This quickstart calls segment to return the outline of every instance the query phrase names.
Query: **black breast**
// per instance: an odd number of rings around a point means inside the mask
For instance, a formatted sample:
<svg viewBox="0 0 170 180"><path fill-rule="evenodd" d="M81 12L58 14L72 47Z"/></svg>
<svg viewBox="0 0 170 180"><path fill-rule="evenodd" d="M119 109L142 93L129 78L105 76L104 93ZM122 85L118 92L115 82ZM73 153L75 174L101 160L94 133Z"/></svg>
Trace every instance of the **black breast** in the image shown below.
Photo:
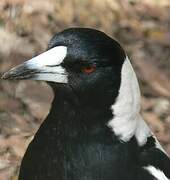
<svg viewBox="0 0 170 180"><path fill-rule="evenodd" d="M135 138L127 143L121 143L114 134L105 124L112 116L112 112L103 110L99 111L86 108L81 109L73 106L66 101L58 101L54 109L54 103L50 113L47 118L43 123L28 148L22 162L20 171L19 180L126 180L152 180L153 178L144 170L140 166L138 155L139 151Z"/></svg>

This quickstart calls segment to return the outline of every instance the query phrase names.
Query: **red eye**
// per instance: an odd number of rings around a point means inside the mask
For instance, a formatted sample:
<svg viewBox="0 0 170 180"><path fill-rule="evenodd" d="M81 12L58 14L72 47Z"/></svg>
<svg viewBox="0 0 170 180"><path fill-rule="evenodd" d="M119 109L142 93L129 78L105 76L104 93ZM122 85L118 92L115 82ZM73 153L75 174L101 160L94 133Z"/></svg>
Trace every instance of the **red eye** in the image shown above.
<svg viewBox="0 0 170 180"><path fill-rule="evenodd" d="M81 70L83 73L88 74L92 73L96 70L96 66L92 65L94 66L83 67Z"/></svg>

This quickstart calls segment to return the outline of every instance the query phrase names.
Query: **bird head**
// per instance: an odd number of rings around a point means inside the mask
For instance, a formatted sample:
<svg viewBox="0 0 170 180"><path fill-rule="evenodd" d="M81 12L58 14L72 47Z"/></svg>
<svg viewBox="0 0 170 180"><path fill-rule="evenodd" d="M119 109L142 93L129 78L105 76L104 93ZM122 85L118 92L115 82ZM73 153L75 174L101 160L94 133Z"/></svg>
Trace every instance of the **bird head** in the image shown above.
<svg viewBox="0 0 170 180"><path fill-rule="evenodd" d="M46 51L19 65L6 72L2 77L4 79L28 79L46 81L53 87L54 92L57 92L58 86L64 91L69 89L69 92L74 92L76 98L84 105L97 107L99 106L105 108L111 107L117 100L118 107L123 102L129 103L133 103L135 94L139 94L138 85L135 75L125 52L118 42L100 31L94 29L84 28L70 28L54 35L54 36L49 43ZM134 105L139 104L137 99ZM137 90L137 93L133 92Z"/></svg>
<svg viewBox="0 0 170 180"><path fill-rule="evenodd" d="M104 33L97 30L85 28L70 28L58 33L53 37L49 43L47 50L41 54L13 68L4 74L2 78L5 79L29 79L46 81L50 83L55 90L59 86L65 88L71 88L74 92L79 99L80 97L84 104L85 103L97 105L104 105L105 103L109 104L113 104L113 102L117 96L120 87L121 77L121 69L126 57L125 53L119 43L108 36Z"/></svg>

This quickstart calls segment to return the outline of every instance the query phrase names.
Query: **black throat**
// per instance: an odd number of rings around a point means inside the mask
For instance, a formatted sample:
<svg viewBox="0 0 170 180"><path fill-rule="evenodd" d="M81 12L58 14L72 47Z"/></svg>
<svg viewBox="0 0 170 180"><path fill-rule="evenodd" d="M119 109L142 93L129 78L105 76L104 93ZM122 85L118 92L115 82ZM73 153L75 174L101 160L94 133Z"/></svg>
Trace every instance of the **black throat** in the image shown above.
<svg viewBox="0 0 170 180"><path fill-rule="evenodd" d="M106 131L106 128L110 133L111 131L107 126L108 121L113 118L113 116L109 102L107 105L103 103L103 104L98 105L94 103L90 103L88 104L80 102L79 98L75 92L70 88L60 87L58 85L57 90L55 87L55 95L50 112L46 120L44 121L49 121L47 122L55 127L56 127L58 133L67 139L74 138L81 138L85 137L92 136L95 134L99 136L103 136L103 132L102 134L101 131Z"/></svg>

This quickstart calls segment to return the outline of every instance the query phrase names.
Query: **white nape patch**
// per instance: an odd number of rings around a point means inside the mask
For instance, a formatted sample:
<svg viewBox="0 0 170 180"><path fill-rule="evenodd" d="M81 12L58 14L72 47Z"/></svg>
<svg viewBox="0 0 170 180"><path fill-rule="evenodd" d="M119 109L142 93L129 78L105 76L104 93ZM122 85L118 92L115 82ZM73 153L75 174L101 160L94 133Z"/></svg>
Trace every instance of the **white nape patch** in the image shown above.
<svg viewBox="0 0 170 180"><path fill-rule="evenodd" d="M33 68L47 66L53 66L61 64L65 57L66 57L67 53L67 47L65 46L57 46L53 48L45 52L44 52L41 54L27 61L26 63L29 63Z"/></svg>
<svg viewBox="0 0 170 180"><path fill-rule="evenodd" d="M126 142L130 140L132 136L136 136L139 145L141 146L145 144L147 140L147 137L151 136L151 134L149 128L142 118L141 117L139 113L140 109L140 99L141 99L139 87L135 72L134 71L128 58L127 56L122 67L121 76L121 83L119 91L119 94L115 103L116 104L113 104L111 108L113 112L114 118L109 121L108 126L112 128L114 132L122 141Z"/></svg>
<svg viewBox="0 0 170 180"><path fill-rule="evenodd" d="M155 180L169 180L162 171L158 169L153 166L150 166L152 165L143 168L146 170L152 175L157 179Z"/></svg>
<svg viewBox="0 0 170 180"><path fill-rule="evenodd" d="M67 54L67 47L63 46L57 46L29 60L25 62L25 65L30 69L35 69L40 72L35 74L37 75L35 76L34 76L30 79L36 80L40 80L54 82L63 83L67 83L68 81L67 74L64 68L60 65L63 61Z"/></svg>

